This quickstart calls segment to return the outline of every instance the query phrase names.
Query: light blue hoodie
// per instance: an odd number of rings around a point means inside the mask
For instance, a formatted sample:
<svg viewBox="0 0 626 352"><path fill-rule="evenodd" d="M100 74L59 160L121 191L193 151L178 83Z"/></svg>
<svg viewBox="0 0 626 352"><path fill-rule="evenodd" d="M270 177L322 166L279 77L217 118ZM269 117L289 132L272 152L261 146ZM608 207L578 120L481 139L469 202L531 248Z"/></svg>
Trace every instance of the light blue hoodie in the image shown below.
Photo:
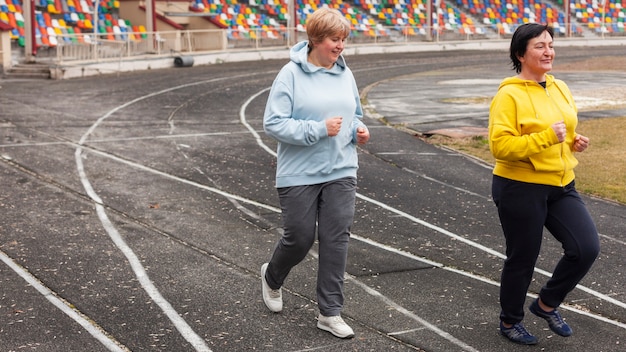
<svg viewBox="0 0 626 352"><path fill-rule="evenodd" d="M269 95L264 117L264 129L267 134L278 141L276 181L276 188L317 184L345 177L357 177L358 161L356 146L356 128L365 126L362 122L363 112L357 87L352 73L341 55L331 70L316 66L307 61L308 43L304 41L295 45L290 52L290 61L280 71L274 81ZM328 136L325 120L337 116L343 117L340 133L332 138Z"/></svg>

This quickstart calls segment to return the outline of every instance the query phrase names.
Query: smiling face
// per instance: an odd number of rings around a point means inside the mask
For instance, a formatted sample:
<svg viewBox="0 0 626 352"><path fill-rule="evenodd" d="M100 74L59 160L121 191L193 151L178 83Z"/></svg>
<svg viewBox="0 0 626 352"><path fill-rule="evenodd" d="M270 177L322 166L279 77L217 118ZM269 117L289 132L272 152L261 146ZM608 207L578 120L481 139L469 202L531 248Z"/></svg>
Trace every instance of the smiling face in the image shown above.
<svg viewBox="0 0 626 352"><path fill-rule="evenodd" d="M350 24L344 15L336 9L322 7L317 10L308 18L306 30L309 41L310 50L308 60L315 65L320 67L331 68L338 59L340 54L343 52L346 39L349 35L351 29Z"/></svg>
<svg viewBox="0 0 626 352"><path fill-rule="evenodd" d="M346 36L337 34L324 38L321 42L313 44L313 48L309 55L309 60L315 65L327 68L331 68L338 59L345 47Z"/></svg>
<svg viewBox="0 0 626 352"><path fill-rule="evenodd" d="M524 55L519 57L519 61L521 62L521 67L520 78L529 79L539 82L545 81L545 74L552 70L552 65L555 55L552 36L546 31L538 36L529 40Z"/></svg>

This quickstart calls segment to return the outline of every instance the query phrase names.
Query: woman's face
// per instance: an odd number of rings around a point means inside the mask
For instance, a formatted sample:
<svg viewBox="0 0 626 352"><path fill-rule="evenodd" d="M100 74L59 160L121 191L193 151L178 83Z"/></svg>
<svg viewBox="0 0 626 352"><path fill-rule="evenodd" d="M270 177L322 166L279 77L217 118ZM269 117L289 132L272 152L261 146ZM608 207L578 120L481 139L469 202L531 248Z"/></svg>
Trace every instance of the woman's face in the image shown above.
<svg viewBox="0 0 626 352"><path fill-rule="evenodd" d="M315 56L317 62L321 67L331 68L338 59L340 55L343 51L345 47L346 38L341 35L332 35L334 36L327 37L321 42L314 45L314 49L312 52Z"/></svg>
<svg viewBox="0 0 626 352"><path fill-rule="evenodd" d="M528 43L524 56L519 58L519 59L522 64L522 72L534 75L542 75L552 70L552 65L555 54L553 46L553 39L547 31L545 31L537 37L531 39Z"/></svg>

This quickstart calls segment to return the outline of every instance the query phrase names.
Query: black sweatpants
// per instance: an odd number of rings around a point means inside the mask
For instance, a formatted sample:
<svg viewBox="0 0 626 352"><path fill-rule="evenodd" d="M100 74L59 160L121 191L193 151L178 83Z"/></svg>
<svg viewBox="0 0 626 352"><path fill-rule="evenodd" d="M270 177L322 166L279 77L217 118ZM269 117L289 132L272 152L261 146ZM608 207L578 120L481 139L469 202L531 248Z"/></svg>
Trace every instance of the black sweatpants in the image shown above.
<svg viewBox="0 0 626 352"><path fill-rule="evenodd" d="M576 190L574 181L564 187L549 186L516 181L494 175L492 185L492 195L497 208L506 242L506 258L501 275L500 299L501 309L500 318L504 323L513 324L523 321L524 313L524 303L540 250L544 227L562 244L563 254L554 271L552 276L542 288L539 294L542 301L550 307L558 307L586 274L599 254L600 247L596 227L582 199Z"/></svg>

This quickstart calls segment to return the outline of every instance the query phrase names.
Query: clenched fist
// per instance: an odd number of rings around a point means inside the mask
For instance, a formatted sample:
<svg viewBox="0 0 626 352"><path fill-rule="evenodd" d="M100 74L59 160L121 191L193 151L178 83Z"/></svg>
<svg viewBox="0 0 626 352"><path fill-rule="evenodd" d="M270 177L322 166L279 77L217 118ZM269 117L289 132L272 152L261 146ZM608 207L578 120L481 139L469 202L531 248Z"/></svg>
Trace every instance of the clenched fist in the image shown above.
<svg viewBox="0 0 626 352"><path fill-rule="evenodd" d="M333 117L325 120L326 124L327 132L329 137L333 137L337 135L338 135L339 132L341 128L342 121L342 117Z"/></svg>
<svg viewBox="0 0 626 352"><path fill-rule="evenodd" d="M555 123L551 126L555 133L559 141L559 142L563 142L565 140L566 132L566 127L565 122L561 121Z"/></svg>
<svg viewBox="0 0 626 352"><path fill-rule="evenodd" d="M575 140L574 138L573 150L577 152L581 152L585 150L589 145L589 138L581 135L576 135Z"/></svg>
<svg viewBox="0 0 626 352"><path fill-rule="evenodd" d="M357 143L360 144L364 144L368 141L370 136L369 131L367 128L362 127L358 127L357 130Z"/></svg>

